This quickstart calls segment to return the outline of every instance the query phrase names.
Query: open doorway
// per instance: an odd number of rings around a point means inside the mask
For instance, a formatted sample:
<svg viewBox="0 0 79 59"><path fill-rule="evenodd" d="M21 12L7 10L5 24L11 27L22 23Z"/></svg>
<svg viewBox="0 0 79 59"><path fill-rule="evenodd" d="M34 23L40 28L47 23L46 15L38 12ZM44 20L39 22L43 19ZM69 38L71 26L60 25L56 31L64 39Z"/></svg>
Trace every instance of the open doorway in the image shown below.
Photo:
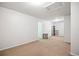
<svg viewBox="0 0 79 59"><path fill-rule="evenodd" d="M51 30L51 35L54 36L60 36L64 37L64 18L63 17L57 21L54 20L52 23Z"/></svg>

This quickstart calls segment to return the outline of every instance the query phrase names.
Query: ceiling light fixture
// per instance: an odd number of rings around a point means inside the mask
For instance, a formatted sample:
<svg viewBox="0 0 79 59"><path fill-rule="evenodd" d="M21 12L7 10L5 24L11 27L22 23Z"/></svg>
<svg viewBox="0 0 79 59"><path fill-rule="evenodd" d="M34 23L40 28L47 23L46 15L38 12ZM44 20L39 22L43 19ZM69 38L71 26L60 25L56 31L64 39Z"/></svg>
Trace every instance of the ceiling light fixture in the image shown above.
<svg viewBox="0 0 79 59"><path fill-rule="evenodd" d="M64 21L64 19L54 19L56 20L51 20L54 22Z"/></svg>
<svg viewBox="0 0 79 59"><path fill-rule="evenodd" d="M47 7L55 3L56 2L30 2L31 6L32 5L38 6Z"/></svg>

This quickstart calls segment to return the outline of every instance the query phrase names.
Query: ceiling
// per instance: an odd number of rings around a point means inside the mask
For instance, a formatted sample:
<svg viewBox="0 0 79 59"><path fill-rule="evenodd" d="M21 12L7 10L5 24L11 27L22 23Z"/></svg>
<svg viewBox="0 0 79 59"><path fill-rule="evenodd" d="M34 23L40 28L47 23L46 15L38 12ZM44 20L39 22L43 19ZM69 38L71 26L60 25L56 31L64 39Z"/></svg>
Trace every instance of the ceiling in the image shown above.
<svg viewBox="0 0 79 59"><path fill-rule="evenodd" d="M19 12L21 12L35 17L47 20L52 19L56 17L58 17L70 15L70 2L54 2L56 3L48 2L44 2L46 3L40 6L36 6L29 3L31 2L0 2L0 7L3 7L15 10ZM47 3L53 3L51 5L47 5Z"/></svg>

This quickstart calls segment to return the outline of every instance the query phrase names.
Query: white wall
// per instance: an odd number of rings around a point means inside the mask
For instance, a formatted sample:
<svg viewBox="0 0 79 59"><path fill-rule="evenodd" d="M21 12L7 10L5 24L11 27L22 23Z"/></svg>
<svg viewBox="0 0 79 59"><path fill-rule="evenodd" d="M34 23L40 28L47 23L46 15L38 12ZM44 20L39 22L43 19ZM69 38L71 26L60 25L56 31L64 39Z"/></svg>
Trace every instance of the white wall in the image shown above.
<svg viewBox="0 0 79 59"><path fill-rule="evenodd" d="M48 37L52 36L51 35L51 28L52 24L51 26L51 21L44 21L42 22L43 26L43 33L48 33Z"/></svg>
<svg viewBox="0 0 79 59"><path fill-rule="evenodd" d="M71 54L75 55L79 55L79 3L78 2L74 2L72 3L71 4Z"/></svg>
<svg viewBox="0 0 79 59"><path fill-rule="evenodd" d="M17 12L13 10L8 9L0 7L0 50L6 49L12 47L22 44L27 43L32 41L37 40L37 23L39 19L35 18L31 16L30 16Z"/></svg>
<svg viewBox="0 0 79 59"><path fill-rule="evenodd" d="M70 31L71 25L71 21L70 16L64 16L64 41L67 42L71 42L71 38L69 37L71 37L70 33L71 29Z"/></svg>

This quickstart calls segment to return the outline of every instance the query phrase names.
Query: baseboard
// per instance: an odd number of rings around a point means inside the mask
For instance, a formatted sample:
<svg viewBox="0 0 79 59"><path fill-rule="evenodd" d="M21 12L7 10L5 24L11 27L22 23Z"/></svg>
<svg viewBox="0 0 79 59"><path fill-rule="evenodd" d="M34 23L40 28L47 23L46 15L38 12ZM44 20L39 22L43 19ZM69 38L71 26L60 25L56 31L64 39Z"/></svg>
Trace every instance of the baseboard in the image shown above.
<svg viewBox="0 0 79 59"><path fill-rule="evenodd" d="M73 56L79 56L79 55L73 53L69 53Z"/></svg>
<svg viewBox="0 0 79 59"><path fill-rule="evenodd" d="M71 42L69 41L63 41L66 43L71 44Z"/></svg>
<svg viewBox="0 0 79 59"><path fill-rule="evenodd" d="M58 36L61 37L65 37L63 36Z"/></svg>
<svg viewBox="0 0 79 59"><path fill-rule="evenodd" d="M37 41L39 40L33 40L19 44L13 46L7 47L0 49L0 51L2 51L12 48L16 48L14 47L20 46L25 44L29 44L33 42Z"/></svg>

